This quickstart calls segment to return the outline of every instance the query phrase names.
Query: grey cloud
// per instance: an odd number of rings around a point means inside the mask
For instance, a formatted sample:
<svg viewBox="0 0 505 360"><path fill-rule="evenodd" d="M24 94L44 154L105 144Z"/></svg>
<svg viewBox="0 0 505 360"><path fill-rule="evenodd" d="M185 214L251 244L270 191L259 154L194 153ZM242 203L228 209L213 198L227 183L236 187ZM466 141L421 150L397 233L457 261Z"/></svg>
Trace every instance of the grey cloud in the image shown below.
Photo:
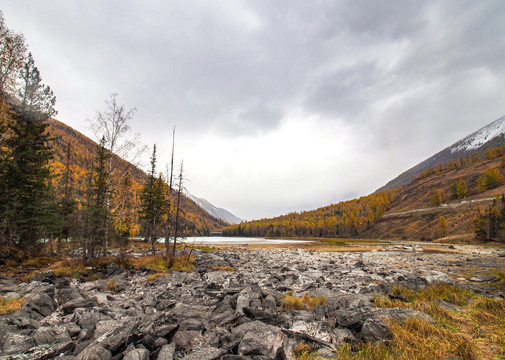
<svg viewBox="0 0 505 360"><path fill-rule="evenodd" d="M127 107L138 107L135 122L142 124L141 131L154 138L157 133L169 133L173 124L177 123L178 131L204 136L208 132L224 136L246 135L256 137L278 130L284 121L292 121L289 117L291 109L300 109L305 116L352 127L367 153L374 157L379 149L391 147L390 157L399 150L403 158L427 157L454 139L461 137L505 113L501 96L505 91L505 3L501 1L377 1L373 0L213 1L119 1L17 0L2 4L7 25L25 34L46 82L56 91L61 119L82 130L81 122L103 106L103 101L112 92L118 92ZM291 201L290 206L310 204L306 197ZM362 189L341 189L341 194L359 194Z"/></svg>

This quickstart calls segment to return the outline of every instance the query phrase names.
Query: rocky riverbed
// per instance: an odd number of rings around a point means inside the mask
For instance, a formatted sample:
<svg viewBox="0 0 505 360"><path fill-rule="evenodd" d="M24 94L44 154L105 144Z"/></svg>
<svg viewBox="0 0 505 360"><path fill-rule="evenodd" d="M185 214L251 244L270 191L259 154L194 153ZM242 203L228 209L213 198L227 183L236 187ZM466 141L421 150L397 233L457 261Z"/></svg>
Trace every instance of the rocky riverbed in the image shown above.
<svg viewBox="0 0 505 360"><path fill-rule="evenodd" d="M374 297L388 292L392 285L399 284L416 290L435 282L448 282L467 287L487 296L504 297L491 284L498 279L488 274L494 269L505 268L505 250L473 247L452 247L450 253L424 253L418 245L410 247L402 245L383 252L346 253L320 252L292 249L242 251L196 252L195 268L191 273L177 272L147 282L149 271L131 272L113 264L108 267L108 279L84 283L74 279L55 277L53 272L38 273L29 283L17 283L14 279L0 278L0 295L7 299L25 298L21 311L0 317L0 359L174 359L210 360L215 359L294 359L294 347L304 341L319 350L319 355L331 357L332 350L344 342L385 341L392 336L385 320L400 320L414 316L431 321L429 316L414 310L377 308L372 305ZM308 292L312 296L325 296L328 304L316 306L313 310L280 311L281 299L289 290L299 297ZM105 290L107 281L114 279L118 287L114 292ZM232 267L233 271L215 271L215 267Z"/></svg>

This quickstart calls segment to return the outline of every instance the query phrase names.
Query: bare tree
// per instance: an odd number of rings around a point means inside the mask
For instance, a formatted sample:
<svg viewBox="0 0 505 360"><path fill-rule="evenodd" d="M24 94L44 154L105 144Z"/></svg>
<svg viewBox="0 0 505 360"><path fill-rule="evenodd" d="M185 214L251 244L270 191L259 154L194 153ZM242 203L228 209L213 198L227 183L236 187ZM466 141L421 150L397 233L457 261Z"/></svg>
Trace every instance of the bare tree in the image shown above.
<svg viewBox="0 0 505 360"><path fill-rule="evenodd" d="M128 175L128 167L122 159L137 165L140 156L145 150L146 146L139 146L138 134L132 135L131 129L129 123L137 109L133 108L127 110L123 105L118 103L118 94L112 93L109 99L105 101L106 107L104 112L98 111L95 119L90 121L91 127L97 139L104 138L106 149L113 155L108 159L107 170L110 175L107 184L108 195L107 202L107 208L110 214L122 205L119 203L113 204L110 190L112 186L112 181L116 181L120 182L124 177ZM106 233L105 252L108 245L110 234Z"/></svg>
<svg viewBox="0 0 505 360"><path fill-rule="evenodd" d="M9 29L5 24L3 14L0 10L0 94L5 95L6 92L13 94L15 91L16 81L23 66L25 61L27 48L25 44L24 36L20 33L16 33Z"/></svg>
<svg viewBox="0 0 505 360"><path fill-rule="evenodd" d="M170 231L172 226L171 222L172 222L171 216L173 185L174 154L175 134L175 125L173 131L172 148L170 168L170 173L167 166L167 172L166 177L168 181L167 194L166 193L167 203L167 207L166 209L167 213L167 217L165 225L165 255L168 260L168 255L170 248Z"/></svg>
<svg viewBox="0 0 505 360"><path fill-rule="evenodd" d="M170 260L168 265L168 269L172 267L174 262L178 234L179 228L180 206L180 202L181 196L183 189L183 161L182 161L179 175L178 180L177 195L176 210L174 228L173 249L170 256Z"/></svg>

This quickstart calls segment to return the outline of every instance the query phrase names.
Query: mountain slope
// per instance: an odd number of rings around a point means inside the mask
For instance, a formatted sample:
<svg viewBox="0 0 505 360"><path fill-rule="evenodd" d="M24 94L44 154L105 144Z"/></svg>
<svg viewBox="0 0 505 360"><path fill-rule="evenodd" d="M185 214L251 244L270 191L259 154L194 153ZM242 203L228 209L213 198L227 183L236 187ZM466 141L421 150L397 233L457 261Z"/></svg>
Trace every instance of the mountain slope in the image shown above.
<svg viewBox="0 0 505 360"><path fill-rule="evenodd" d="M422 240L429 240L444 237L440 230L439 222L442 215L447 222L447 236L452 240L462 239L469 240L474 239L474 219L481 214L494 203L495 199L505 192L505 178L503 172L503 166L500 156L493 159L482 159L468 164L459 168L445 169L437 173L435 172L425 177L420 177L401 188L395 201L379 222L365 232L362 236L372 238ZM483 179L494 170L499 176L495 185L478 188L479 178ZM460 181L464 181L468 190L468 195L454 195L454 184ZM434 197L434 192L440 195L438 202Z"/></svg>
<svg viewBox="0 0 505 360"><path fill-rule="evenodd" d="M243 221L243 220L225 209L217 207L205 199L203 198L199 198L195 196L188 193L186 195L202 208L215 217L224 221L230 224L237 224Z"/></svg>
<svg viewBox="0 0 505 360"><path fill-rule="evenodd" d="M51 145L54 151L54 158L51 164L55 174L54 184L57 189L61 185L62 175L65 170L65 165L67 161L67 148L70 143L70 160L71 180L77 200L82 201L86 184L88 169L92 161L95 157L97 147L97 143L71 127L55 119L49 119L48 131L53 139ZM207 235L211 232L220 229L229 224L221 220L210 214L188 197L183 195L181 203L182 214L182 221L181 225L188 235ZM131 197L135 213L139 205L139 195L143 185L147 179L147 174L136 166L124 160L120 160L123 168L127 168L132 181L131 188Z"/></svg>
<svg viewBox="0 0 505 360"><path fill-rule="evenodd" d="M390 181L384 186L375 191L380 192L409 184L416 176L432 167L447 163L451 161L455 161L477 153L482 158L487 150L497 147L505 145L505 116L504 116L471 134L448 147L436 154L404 172L394 179Z"/></svg>

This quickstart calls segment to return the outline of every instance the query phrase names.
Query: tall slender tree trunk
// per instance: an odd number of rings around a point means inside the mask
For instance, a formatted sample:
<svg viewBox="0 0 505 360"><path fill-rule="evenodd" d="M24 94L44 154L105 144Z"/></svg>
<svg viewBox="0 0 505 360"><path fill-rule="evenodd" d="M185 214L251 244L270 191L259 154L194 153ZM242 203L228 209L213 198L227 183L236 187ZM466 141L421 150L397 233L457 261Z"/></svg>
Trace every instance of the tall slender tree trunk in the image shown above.
<svg viewBox="0 0 505 360"><path fill-rule="evenodd" d="M180 209L180 201L182 189L183 171L183 163L181 163L181 168L179 176L179 181L178 185L177 198L176 213L174 230L173 249L171 254L170 261L168 266L170 269L173 265L175 257L176 246L178 234Z"/></svg>
<svg viewBox="0 0 505 360"><path fill-rule="evenodd" d="M171 160L170 171L170 175L167 168L167 178L169 178L169 185L167 188L167 216L165 230L165 256L168 261L169 256L170 246L170 240L171 218L172 195L173 185L173 178L174 156L175 130L175 125L173 131L172 148Z"/></svg>

